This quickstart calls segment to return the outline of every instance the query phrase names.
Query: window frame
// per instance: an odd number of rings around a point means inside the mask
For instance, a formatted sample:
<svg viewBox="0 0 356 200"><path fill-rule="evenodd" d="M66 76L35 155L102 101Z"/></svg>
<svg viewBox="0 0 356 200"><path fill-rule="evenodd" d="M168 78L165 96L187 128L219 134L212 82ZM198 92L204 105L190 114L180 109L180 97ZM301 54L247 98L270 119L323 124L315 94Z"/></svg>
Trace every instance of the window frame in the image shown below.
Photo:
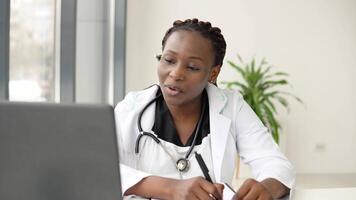
<svg viewBox="0 0 356 200"><path fill-rule="evenodd" d="M0 100L8 100L9 98L9 41L10 19L10 0L3 0L1 1L0 2L0 36L1 34L0 41Z"/></svg>

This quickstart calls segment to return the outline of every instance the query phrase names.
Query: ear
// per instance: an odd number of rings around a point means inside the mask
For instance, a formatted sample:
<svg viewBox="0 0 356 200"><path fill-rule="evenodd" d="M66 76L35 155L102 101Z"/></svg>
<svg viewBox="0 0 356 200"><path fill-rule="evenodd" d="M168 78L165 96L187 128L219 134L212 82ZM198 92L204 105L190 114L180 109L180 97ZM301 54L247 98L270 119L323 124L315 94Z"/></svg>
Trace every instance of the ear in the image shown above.
<svg viewBox="0 0 356 200"><path fill-rule="evenodd" d="M222 65L217 65L213 67L210 73L210 76L208 80L210 83L216 84L217 78L220 72L221 66Z"/></svg>

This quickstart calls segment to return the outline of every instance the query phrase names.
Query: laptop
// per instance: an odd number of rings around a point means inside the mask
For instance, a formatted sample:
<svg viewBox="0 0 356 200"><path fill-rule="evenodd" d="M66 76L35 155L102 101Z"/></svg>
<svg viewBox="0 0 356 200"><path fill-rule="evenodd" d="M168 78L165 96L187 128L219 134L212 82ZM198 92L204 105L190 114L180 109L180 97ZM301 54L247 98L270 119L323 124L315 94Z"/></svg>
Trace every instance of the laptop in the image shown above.
<svg viewBox="0 0 356 200"><path fill-rule="evenodd" d="M37 103L0 102L0 200L7 200L118 200L122 200L119 167L118 153L113 108L108 105L92 105Z"/></svg>

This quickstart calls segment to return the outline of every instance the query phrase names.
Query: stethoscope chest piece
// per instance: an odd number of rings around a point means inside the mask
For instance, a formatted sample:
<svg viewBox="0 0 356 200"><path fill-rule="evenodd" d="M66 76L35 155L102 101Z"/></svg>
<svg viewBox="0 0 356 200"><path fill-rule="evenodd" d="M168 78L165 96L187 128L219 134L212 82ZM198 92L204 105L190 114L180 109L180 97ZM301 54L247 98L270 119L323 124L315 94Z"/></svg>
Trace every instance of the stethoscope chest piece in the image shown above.
<svg viewBox="0 0 356 200"><path fill-rule="evenodd" d="M176 169L177 167L178 171L183 172L187 171L189 168L189 164L190 166L189 160L186 159L186 158L183 158L179 159L176 163Z"/></svg>

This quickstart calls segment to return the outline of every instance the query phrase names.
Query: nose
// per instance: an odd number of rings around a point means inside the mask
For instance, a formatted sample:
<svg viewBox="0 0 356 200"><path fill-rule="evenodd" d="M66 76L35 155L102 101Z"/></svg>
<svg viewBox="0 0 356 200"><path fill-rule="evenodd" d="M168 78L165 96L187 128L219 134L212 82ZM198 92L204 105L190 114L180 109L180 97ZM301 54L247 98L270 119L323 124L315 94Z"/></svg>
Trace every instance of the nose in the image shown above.
<svg viewBox="0 0 356 200"><path fill-rule="evenodd" d="M176 66L170 71L169 76L176 81L183 80L184 80L184 75L185 77L184 72L185 74L184 69L184 67L182 65L178 65Z"/></svg>

